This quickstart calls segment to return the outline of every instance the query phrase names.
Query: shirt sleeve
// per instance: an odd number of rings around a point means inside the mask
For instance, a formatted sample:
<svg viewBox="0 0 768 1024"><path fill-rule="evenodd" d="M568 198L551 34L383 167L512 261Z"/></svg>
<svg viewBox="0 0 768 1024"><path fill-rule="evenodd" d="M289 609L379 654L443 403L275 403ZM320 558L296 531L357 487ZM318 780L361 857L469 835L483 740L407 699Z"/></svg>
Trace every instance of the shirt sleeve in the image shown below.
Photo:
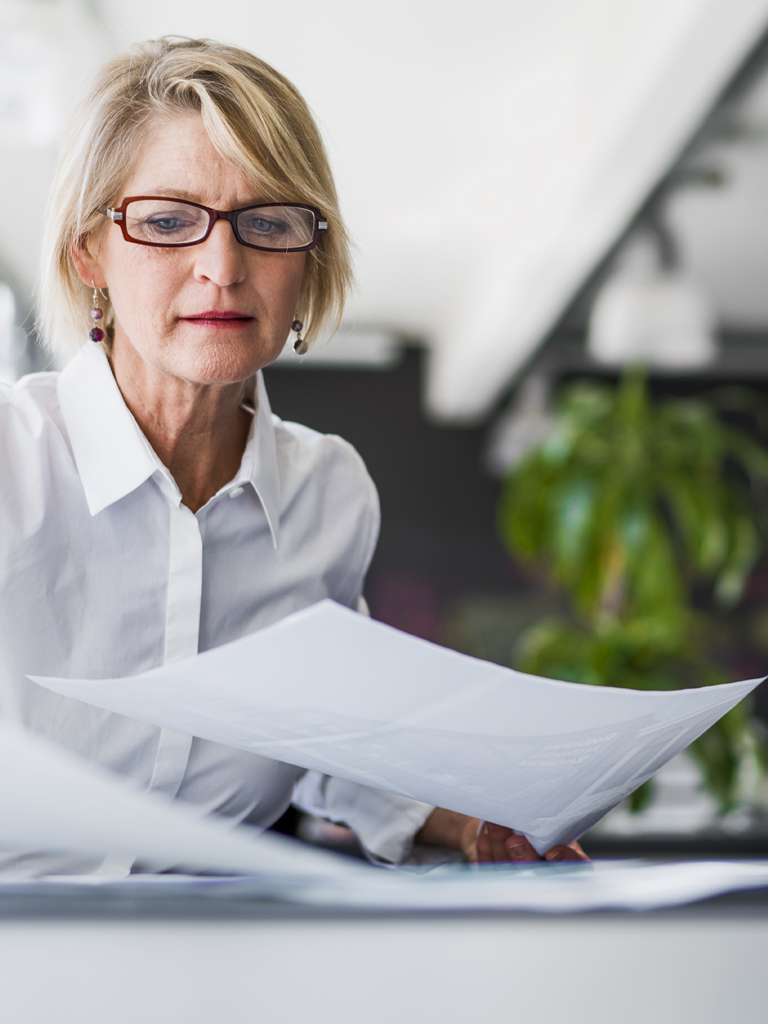
<svg viewBox="0 0 768 1024"><path fill-rule="evenodd" d="M387 866L424 861L422 851L414 849L414 838L434 809L433 805L314 771L308 771L298 780L293 793L293 803L297 808L322 819L346 826L354 831L370 860Z"/></svg>

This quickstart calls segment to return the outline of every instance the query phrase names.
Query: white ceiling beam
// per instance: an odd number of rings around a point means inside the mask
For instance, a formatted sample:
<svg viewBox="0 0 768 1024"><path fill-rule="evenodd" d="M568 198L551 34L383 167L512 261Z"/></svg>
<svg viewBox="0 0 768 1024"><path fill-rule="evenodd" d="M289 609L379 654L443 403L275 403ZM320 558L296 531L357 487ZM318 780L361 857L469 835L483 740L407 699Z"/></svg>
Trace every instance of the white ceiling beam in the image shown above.
<svg viewBox="0 0 768 1024"><path fill-rule="evenodd" d="M430 413L441 421L468 422L484 416L545 337L584 280L613 243L710 110L717 97L764 30L768 21L768 4L763 0L712 0L688 6L686 23L666 47L661 68L651 66L633 108L629 103L619 130L596 134L589 173L537 237L531 226L525 235L511 229L482 260L463 308L431 350L426 400ZM616 39L613 45L631 50L638 41ZM665 23L658 23L658 45L663 51ZM542 201L533 190L531 201ZM610 79L601 87L611 89Z"/></svg>

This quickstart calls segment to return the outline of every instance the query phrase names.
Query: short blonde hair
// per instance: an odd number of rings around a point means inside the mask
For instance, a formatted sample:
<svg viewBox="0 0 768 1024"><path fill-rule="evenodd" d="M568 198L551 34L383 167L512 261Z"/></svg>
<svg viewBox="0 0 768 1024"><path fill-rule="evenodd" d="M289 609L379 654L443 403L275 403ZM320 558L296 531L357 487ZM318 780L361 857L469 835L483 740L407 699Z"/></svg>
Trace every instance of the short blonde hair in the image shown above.
<svg viewBox="0 0 768 1024"><path fill-rule="evenodd" d="M92 292L78 277L69 249L73 243L82 247L108 223L98 209L116 204L135 158L154 125L164 118L198 112L216 149L255 182L267 200L303 202L319 207L329 225L307 259L299 316L307 325L305 339L310 346L322 332L337 330L352 277L349 240L339 212L335 187L321 135L305 101L294 86L270 65L244 50L212 41L165 37L136 47L101 66L69 125L50 197L38 297L39 329L49 349L72 353L85 340ZM107 341L110 345L112 312L104 299Z"/></svg>

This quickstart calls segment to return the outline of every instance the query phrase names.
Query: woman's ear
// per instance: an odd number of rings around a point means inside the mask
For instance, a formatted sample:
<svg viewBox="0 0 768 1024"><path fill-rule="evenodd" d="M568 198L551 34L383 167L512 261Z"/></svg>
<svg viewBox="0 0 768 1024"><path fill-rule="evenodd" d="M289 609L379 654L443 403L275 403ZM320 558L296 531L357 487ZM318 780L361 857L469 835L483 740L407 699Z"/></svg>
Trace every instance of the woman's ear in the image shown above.
<svg viewBox="0 0 768 1024"><path fill-rule="evenodd" d="M107 283L98 261L88 247L88 240L86 236L80 236L73 239L70 243L70 254L76 270L82 281L90 288L107 288Z"/></svg>

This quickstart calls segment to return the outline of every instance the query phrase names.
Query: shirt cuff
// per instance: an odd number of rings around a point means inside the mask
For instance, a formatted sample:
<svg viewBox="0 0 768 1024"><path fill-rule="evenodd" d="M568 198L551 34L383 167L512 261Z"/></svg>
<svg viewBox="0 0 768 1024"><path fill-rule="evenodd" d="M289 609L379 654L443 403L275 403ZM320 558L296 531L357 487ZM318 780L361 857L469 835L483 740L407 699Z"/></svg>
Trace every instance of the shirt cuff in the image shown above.
<svg viewBox="0 0 768 1024"><path fill-rule="evenodd" d="M425 859L427 847L421 846L414 848L414 838L434 809L433 805L314 771L307 771L295 785L292 804L301 810L320 818L344 825L353 830L370 860L384 866L431 863L436 861ZM443 862L447 859L444 851L438 861ZM442 848L431 848L436 852Z"/></svg>

